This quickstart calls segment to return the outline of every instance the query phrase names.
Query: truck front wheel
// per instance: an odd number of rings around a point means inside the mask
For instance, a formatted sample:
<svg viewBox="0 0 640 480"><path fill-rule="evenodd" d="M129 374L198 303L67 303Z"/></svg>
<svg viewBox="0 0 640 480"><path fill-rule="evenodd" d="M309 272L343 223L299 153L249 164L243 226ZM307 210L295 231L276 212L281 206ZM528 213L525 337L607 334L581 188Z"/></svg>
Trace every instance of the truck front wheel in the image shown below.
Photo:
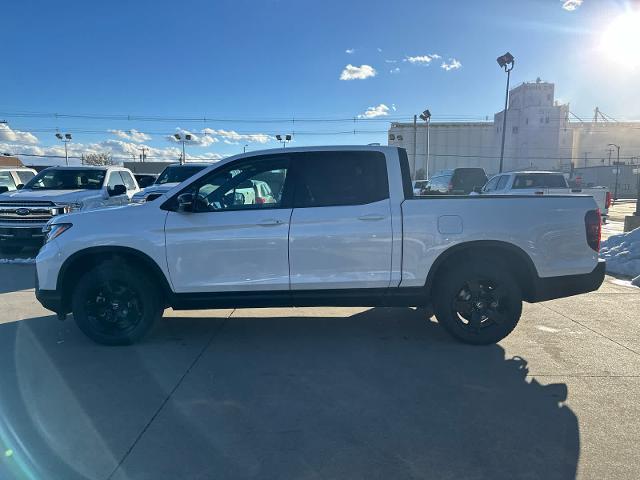
<svg viewBox="0 0 640 480"><path fill-rule="evenodd" d="M123 262L107 261L91 269L79 279L72 296L72 308L74 319L80 330L97 343L108 345L126 345L134 343L142 338L162 314L163 308L158 289L154 287L154 282L145 272L134 271Z"/></svg>
<svg viewBox="0 0 640 480"><path fill-rule="evenodd" d="M480 345L496 343L506 337L516 326L520 318L522 310L522 294L515 278L500 262L477 261L469 263L460 263L447 270L436 282L433 299L435 313L439 323L455 338L465 343Z"/></svg>

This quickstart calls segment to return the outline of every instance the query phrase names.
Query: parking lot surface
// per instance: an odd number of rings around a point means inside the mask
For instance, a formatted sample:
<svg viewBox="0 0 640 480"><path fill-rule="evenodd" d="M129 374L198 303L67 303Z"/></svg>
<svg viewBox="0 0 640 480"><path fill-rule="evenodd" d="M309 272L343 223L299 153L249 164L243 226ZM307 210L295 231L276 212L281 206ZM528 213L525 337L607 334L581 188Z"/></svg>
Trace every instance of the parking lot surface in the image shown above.
<svg viewBox="0 0 640 480"><path fill-rule="evenodd" d="M639 478L640 471L637 447L640 443L640 290L608 280L597 293L526 306L517 330L497 346L473 347L456 343L421 312L410 309L318 308L166 312L164 319L141 344L129 347L106 347L93 344L80 333L71 319L61 323L33 299L33 265L0 265L0 411L0 478L95 479L261 478Z"/></svg>

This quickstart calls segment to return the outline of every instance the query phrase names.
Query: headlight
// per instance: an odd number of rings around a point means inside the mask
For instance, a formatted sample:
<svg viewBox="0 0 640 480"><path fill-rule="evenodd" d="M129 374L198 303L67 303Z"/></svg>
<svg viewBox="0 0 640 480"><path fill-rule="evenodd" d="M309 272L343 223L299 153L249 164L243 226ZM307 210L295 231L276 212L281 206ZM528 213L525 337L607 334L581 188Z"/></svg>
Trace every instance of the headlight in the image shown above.
<svg viewBox="0 0 640 480"><path fill-rule="evenodd" d="M60 223L58 224L47 224L43 229L43 233L45 233L45 243L46 243L58 237L67 230L72 227L72 223Z"/></svg>
<svg viewBox="0 0 640 480"><path fill-rule="evenodd" d="M62 213L65 214L71 213L75 211L77 211L83 208L83 204L81 202L78 202L74 203L62 203L56 204L56 208L57 207L62 210Z"/></svg>

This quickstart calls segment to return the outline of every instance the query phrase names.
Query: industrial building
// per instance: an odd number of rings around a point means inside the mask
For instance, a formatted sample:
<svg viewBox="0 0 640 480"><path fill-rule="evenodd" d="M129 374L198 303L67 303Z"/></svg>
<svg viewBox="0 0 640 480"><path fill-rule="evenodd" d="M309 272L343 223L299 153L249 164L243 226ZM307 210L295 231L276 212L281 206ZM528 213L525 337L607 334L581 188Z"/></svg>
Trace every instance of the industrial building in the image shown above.
<svg viewBox="0 0 640 480"><path fill-rule="evenodd" d="M638 163L636 156L640 156L640 122L618 122L596 109L593 120L588 122L571 115L568 104L560 104L555 99L555 85L538 79L534 82L526 82L510 90L507 114L503 170L507 171L529 169L562 171L569 172L578 167L608 166L617 163L618 149L608 144L620 145L620 164ZM504 110L494 115L493 121L475 122L423 122L391 123L388 133L388 144L405 148L408 153L413 177L421 178L428 177L440 170L466 166L483 167L488 174L498 173Z"/></svg>

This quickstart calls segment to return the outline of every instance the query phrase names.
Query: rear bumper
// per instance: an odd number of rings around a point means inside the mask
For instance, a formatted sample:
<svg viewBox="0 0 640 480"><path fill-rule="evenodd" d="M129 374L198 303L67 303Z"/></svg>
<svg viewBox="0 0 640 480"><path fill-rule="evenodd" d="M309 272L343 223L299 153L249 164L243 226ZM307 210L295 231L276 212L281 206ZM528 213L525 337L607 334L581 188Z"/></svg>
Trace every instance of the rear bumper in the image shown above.
<svg viewBox="0 0 640 480"><path fill-rule="evenodd" d="M573 275L541 278L537 277L535 281L533 297L529 301L532 303L572 296L597 290L604 281L606 262L600 259L593 271L587 274Z"/></svg>

